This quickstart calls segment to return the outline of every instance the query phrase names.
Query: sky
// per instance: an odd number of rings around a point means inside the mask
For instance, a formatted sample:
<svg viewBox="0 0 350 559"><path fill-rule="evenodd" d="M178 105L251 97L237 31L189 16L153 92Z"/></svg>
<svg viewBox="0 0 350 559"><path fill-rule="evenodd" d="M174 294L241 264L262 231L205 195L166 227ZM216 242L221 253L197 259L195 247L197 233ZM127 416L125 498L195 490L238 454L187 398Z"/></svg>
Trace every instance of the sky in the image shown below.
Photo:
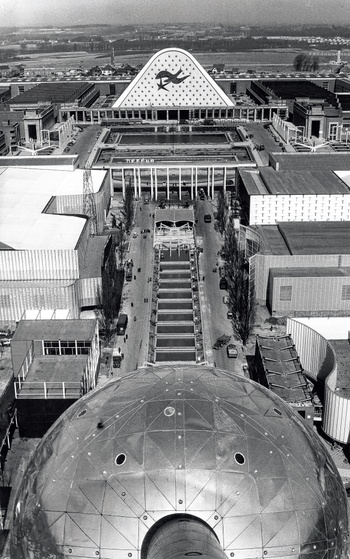
<svg viewBox="0 0 350 559"><path fill-rule="evenodd" d="M192 22L242 24L251 25L273 23L305 23L350 24L350 0L0 0L0 26L64 26L95 23L123 24Z"/></svg>

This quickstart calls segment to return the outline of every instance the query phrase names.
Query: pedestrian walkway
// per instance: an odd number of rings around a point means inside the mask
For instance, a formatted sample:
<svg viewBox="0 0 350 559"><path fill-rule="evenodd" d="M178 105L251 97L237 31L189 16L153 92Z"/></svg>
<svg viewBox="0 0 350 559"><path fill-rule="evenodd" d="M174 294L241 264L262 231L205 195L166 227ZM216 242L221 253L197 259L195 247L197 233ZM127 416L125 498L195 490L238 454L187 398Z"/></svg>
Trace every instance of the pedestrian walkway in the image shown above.
<svg viewBox="0 0 350 559"><path fill-rule="evenodd" d="M176 362L197 363L203 361L204 356L201 318L198 297L198 274L195 250L187 250L183 249L176 251L164 250L160 252L160 257L156 261L158 265L157 276L154 280L157 284L157 301L155 319L155 330L153 359L155 363L167 363Z"/></svg>

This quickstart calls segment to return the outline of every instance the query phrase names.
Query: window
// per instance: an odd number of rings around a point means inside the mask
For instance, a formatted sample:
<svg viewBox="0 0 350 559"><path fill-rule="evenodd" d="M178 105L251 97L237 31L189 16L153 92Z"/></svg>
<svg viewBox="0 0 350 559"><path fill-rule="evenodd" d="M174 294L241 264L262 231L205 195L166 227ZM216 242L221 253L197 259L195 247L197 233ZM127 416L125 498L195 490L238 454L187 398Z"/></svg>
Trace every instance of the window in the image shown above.
<svg viewBox="0 0 350 559"><path fill-rule="evenodd" d="M280 289L280 301L291 301L292 297L292 286L281 286Z"/></svg>
<svg viewBox="0 0 350 559"><path fill-rule="evenodd" d="M344 300L350 300L350 285L343 285L342 288L342 294L341 299Z"/></svg>
<svg viewBox="0 0 350 559"><path fill-rule="evenodd" d="M44 340L44 355L89 355L89 349L91 346L91 341L88 340L84 341L79 341L72 340L68 341L64 340L56 341L52 341Z"/></svg>

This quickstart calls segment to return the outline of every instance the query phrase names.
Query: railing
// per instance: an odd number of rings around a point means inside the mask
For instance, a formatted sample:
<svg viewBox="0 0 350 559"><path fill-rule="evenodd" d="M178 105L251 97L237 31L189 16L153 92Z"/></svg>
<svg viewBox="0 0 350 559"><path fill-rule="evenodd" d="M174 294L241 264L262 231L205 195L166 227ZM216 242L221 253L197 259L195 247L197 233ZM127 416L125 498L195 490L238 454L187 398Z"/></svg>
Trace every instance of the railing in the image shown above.
<svg viewBox="0 0 350 559"><path fill-rule="evenodd" d="M83 394L83 390L81 382L54 382L32 381L26 381L24 382L18 377L14 384L16 399L28 398L51 399L79 399Z"/></svg>

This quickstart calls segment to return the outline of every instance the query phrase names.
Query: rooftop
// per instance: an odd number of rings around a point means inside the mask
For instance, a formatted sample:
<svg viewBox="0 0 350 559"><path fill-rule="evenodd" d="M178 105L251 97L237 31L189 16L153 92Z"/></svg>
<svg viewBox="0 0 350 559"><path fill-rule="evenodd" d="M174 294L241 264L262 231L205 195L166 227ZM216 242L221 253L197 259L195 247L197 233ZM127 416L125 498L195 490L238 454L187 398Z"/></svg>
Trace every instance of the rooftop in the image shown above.
<svg viewBox="0 0 350 559"><path fill-rule="evenodd" d="M270 161L272 166L279 169L279 171L286 170L308 171L315 170L336 170L349 171L350 167L350 153L346 152L342 153L331 151L326 153L308 153L284 152L280 153L276 152L270 154Z"/></svg>
<svg viewBox="0 0 350 559"><path fill-rule="evenodd" d="M75 83L77 82L56 82L54 83L41 83L17 96L13 98L9 101L9 104L31 104L40 102L53 103L59 103L72 102L85 93L91 86L91 84L87 82Z"/></svg>
<svg viewBox="0 0 350 559"><path fill-rule="evenodd" d="M260 169L260 176L266 188L270 194L318 195L321 194L349 194L350 191L347 185L330 170L298 170L276 171L270 167Z"/></svg>
<svg viewBox="0 0 350 559"><path fill-rule="evenodd" d="M85 254L84 263L81 269L81 278L101 277L102 260L104 252L105 247L108 240L108 236L96 236L92 237L89 237Z"/></svg>
<svg viewBox="0 0 350 559"><path fill-rule="evenodd" d="M293 99L298 97L316 99L327 99L329 95L329 91L320 86L308 81L292 80L271 80L265 81L265 80L261 82L263 86L273 91L279 98L286 99Z"/></svg>
<svg viewBox="0 0 350 559"><path fill-rule="evenodd" d="M290 268L270 268L270 273L275 277L330 277L339 276L350 277L350 267L344 267L341 268L337 267L300 267Z"/></svg>
<svg viewBox="0 0 350 559"><path fill-rule="evenodd" d="M244 181L246 189L249 195L295 195L350 194L350 171L336 172L329 170L281 170L277 171L270 167L265 167L258 171L245 170L240 172L241 176Z"/></svg>
<svg viewBox="0 0 350 559"><path fill-rule="evenodd" d="M257 342L264 364L264 368L266 376L266 380L270 389L284 400L290 403L302 403L311 402L311 393L301 367L296 349L290 336L278 337L263 337L257 336Z"/></svg>
<svg viewBox="0 0 350 559"><path fill-rule="evenodd" d="M77 169L75 171L19 168L0 168L0 243L16 250L72 250L76 248L80 236L87 219L83 216L48 214L43 213L51 197L58 196L83 194L83 170ZM98 193L106 173L102 170L92 170L92 179L94 191ZM23 226L25 222L26 235L23 235Z"/></svg>
<svg viewBox="0 0 350 559"><path fill-rule="evenodd" d="M257 228L262 240L262 254L287 255L317 255L340 254L350 254L350 223L345 221L333 222L328 221L318 222L281 222L277 225L267 226L261 226Z"/></svg>
<svg viewBox="0 0 350 559"><path fill-rule="evenodd" d="M45 356L35 357L26 377L26 381L23 386L24 390L29 386L28 383L35 382L59 383L66 382L80 382L82 375L84 366L88 359L88 355L71 355L67 356ZM57 390L57 386L53 388Z"/></svg>
<svg viewBox="0 0 350 559"><path fill-rule="evenodd" d="M64 320L20 320L12 338L14 342L18 341L47 340L89 340L93 338L96 326L96 319Z"/></svg>

